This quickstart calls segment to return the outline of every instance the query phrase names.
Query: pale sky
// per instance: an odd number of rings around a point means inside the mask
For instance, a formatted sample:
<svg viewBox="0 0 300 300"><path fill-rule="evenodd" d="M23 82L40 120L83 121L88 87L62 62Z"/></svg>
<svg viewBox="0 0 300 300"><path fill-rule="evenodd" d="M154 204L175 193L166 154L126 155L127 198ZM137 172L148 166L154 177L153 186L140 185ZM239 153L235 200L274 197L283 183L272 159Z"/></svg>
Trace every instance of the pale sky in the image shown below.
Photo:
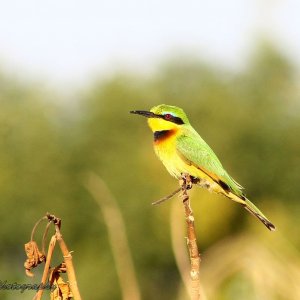
<svg viewBox="0 0 300 300"><path fill-rule="evenodd" d="M183 52L192 53L209 61L233 68L240 67L255 47L255 43L259 37L266 36L272 39L277 46L300 66L300 0L294 0L197 0L193 1L159 0L148 1L144 0L83 0L15 0L1 1L0 7L0 67L15 73L22 77L42 78L60 84L75 84L84 82L98 73L103 74L108 71L123 68L142 70L152 68L164 58Z"/></svg>

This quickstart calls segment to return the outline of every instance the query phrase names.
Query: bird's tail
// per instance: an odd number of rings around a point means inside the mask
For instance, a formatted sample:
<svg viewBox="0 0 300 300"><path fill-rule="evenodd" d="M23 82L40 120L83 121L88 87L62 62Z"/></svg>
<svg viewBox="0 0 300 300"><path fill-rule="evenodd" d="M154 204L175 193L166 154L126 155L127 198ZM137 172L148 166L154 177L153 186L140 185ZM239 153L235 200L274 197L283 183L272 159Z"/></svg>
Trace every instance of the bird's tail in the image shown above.
<svg viewBox="0 0 300 300"><path fill-rule="evenodd" d="M260 220L269 230L274 231L275 229L274 223L273 225L264 215L250 200L246 199L245 198L244 206L247 211L248 211Z"/></svg>
<svg viewBox="0 0 300 300"><path fill-rule="evenodd" d="M274 231L275 231L275 227L259 209L249 200L245 197L240 197L235 194L234 194L231 192L228 193L224 195L235 201L239 203L244 206L244 208L248 211L253 215L259 219L269 230Z"/></svg>

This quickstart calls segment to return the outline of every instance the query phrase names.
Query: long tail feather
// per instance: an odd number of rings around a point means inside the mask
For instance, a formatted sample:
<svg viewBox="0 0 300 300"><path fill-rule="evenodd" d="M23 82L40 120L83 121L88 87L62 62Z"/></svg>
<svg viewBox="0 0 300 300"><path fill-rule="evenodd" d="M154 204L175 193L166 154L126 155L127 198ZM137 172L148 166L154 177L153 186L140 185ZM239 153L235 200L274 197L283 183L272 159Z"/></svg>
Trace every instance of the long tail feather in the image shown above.
<svg viewBox="0 0 300 300"><path fill-rule="evenodd" d="M247 211L248 211L260 220L269 230L274 231L275 231L275 227L264 215L250 200L246 199L245 198L244 206Z"/></svg>
<svg viewBox="0 0 300 300"><path fill-rule="evenodd" d="M228 193L224 192L223 194L233 200L243 205L245 209L260 220L269 230L274 231L275 231L275 227L259 209L249 200L245 197L242 198L236 195L231 192Z"/></svg>

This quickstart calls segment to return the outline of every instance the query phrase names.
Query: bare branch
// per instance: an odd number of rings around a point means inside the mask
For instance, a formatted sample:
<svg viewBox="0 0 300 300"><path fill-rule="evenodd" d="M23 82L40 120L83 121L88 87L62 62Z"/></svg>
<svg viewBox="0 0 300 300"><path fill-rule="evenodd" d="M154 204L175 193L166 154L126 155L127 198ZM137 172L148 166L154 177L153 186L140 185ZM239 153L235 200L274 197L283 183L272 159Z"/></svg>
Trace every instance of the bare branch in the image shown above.
<svg viewBox="0 0 300 300"><path fill-rule="evenodd" d="M192 181L188 175L183 177L181 186L182 186L182 199L184 207L185 212L185 216L187 228L187 245L189 253L191 270L190 268L191 286L191 300L199 300L200 298L200 255L198 249L195 229L193 212L190 203L189 194L188 196L187 190L191 188Z"/></svg>
<svg viewBox="0 0 300 300"><path fill-rule="evenodd" d="M170 199L177 194L183 189L181 187L177 189L169 195L162 198L152 203L152 205L158 205L166 201L166 200Z"/></svg>

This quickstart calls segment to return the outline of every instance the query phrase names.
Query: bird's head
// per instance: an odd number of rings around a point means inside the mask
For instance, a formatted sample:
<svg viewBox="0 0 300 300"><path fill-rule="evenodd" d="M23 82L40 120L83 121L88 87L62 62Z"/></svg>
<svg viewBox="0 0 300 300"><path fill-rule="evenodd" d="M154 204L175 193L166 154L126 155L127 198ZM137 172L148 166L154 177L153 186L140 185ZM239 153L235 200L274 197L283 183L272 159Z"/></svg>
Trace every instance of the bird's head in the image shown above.
<svg viewBox="0 0 300 300"><path fill-rule="evenodd" d="M140 110L132 111L130 113L137 114L144 116L148 118L148 123L153 132L158 131L167 130L171 130L179 127L186 124L189 124L189 121L186 115L182 109L178 107L169 105L162 104L151 108L151 111L144 111Z"/></svg>

